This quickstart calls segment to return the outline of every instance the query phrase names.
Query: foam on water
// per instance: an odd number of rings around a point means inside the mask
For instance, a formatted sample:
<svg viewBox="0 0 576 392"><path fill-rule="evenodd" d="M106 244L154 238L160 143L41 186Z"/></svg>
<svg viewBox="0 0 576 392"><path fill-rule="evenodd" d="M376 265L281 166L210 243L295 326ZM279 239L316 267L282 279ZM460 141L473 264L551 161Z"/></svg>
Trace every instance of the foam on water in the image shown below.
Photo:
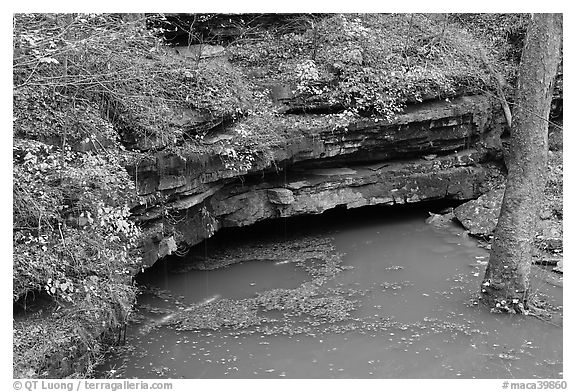
<svg viewBox="0 0 576 392"><path fill-rule="evenodd" d="M348 319L334 323L262 309L258 313L281 321L292 320L308 322L306 332L267 329L265 324L231 328L188 330L168 327L174 315L229 298L241 300L278 287L295 288L310 278L297 263L266 261L247 262L212 271L191 271L185 274L154 274L146 283L163 290L163 299L148 295L139 298L146 307L140 309L141 321L130 326L128 343L134 350L118 350L100 369L103 375L118 377L249 378L370 378L559 378L562 373L562 328L533 318L514 315L495 315L474 304L488 258L488 252L455 225L437 227L425 224L426 212L420 212L401 217L371 214L369 218L337 220L303 230L302 235L330 235L337 251L343 254L343 264L348 267L323 284L320 298L327 298L332 293L343 293L355 301L355 307ZM536 273L534 287L556 305L562 305L562 289L546 282ZM152 320L161 320L158 328L146 329L145 333L134 333ZM160 319L151 309L166 311Z"/></svg>

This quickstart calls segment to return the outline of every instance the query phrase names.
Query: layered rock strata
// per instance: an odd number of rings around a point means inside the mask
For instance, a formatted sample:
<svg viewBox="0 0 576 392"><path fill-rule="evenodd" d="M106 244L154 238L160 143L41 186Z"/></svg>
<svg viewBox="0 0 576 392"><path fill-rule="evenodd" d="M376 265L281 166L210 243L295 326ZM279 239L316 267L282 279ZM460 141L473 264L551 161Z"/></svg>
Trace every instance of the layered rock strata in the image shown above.
<svg viewBox="0 0 576 392"><path fill-rule="evenodd" d="M268 159L255 160L248 169L230 169L218 155L195 155L183 156L163 152L136 167L129 168L146 203L133 209L135 217L147 231L144 247L146 264L150 264L180 247L191 246L214 234L219 228L245 226L262 220L308 214L318 214L338 206L353 208L369 205L390 205L442 199L465 200L476 198L501 181L502 175L498 161L501 155L500 134L502 130L502 119L491 100L483 96L467 96L448 101L438 101L411 106L393 121L364 120L344 128L312 127L299 132L298 136L273 149ZM225 140L226 134L211 136Z"/></svg>

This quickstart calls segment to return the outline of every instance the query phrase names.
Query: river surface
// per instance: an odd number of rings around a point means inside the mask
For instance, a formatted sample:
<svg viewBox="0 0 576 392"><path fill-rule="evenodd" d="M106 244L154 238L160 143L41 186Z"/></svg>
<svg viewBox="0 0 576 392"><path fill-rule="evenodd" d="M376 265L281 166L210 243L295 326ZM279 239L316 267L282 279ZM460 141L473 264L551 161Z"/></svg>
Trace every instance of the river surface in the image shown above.
<svg viewBox="0 0 576 392"><path fill-rule="evenodd" d="M404 210L392 213L387 209L372 209L361 212L338 215L295 226L280 222L274 227L238 236L220 237L194 248L188 256L189 260L205 259L194 268L213 268L212 262L242 262L211 270L194 270L181 260L159 264L138 278L144 292L140 295L134 320L128 327L126 345L116 348L98 370L99 377L138 378L498 378L562 378L562 325L524 316L494 314L477 304L478 292L489 253L455 224L431 225L424 222L428 215L425 210ZM533 279L534 292L554 305L562 306L562 289L545 281L541 273Z"/></svg>

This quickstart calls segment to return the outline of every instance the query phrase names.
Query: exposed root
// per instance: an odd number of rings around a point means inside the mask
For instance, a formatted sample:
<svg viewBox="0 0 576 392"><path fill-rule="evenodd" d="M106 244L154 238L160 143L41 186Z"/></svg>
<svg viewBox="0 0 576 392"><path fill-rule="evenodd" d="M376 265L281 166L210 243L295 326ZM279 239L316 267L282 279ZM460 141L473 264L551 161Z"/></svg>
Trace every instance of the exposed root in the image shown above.
<svg viewBox="0 0 576 392"><path fill-rule="evenodd" d="M529 300L526 312L524 314L528 316L534 317L542 321L557 327L562 327L562 322L563 318L561 312L559 312L558 308L544 301L533 299Z"/></svg>

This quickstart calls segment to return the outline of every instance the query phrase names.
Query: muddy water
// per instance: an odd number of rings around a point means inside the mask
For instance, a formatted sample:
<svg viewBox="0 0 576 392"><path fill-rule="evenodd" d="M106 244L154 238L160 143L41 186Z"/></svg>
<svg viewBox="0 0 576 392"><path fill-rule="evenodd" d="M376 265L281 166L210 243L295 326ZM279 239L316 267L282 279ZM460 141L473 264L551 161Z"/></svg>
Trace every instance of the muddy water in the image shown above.
<svg viewBox="0 0 576 392"><path fill-rule="evenodd" d="M238 259L241 263L209 271L192 270L182 263L165 264L144 275L139 283L146 289L140 297L137 316L128 329L128 343L113 353L99 370L102 377L141 378L169 377L174 378L494 378L562 378L562 326L527 317L492 314L476 304L477 293L489 253L454 224L437 227L425 223L426 211L406 212L393 216L383 208L342 218L334 217L312 225L304 224L296 228L282 227L276 235L269 230L256 234L257 242L250 238L199 246L189 258ZM558 306L562 305L562 289L545 282L540 273L533 283L539 295ZM222 254L212 248L227 249ZM259 245L245 245L251 241Z"/></svg>

